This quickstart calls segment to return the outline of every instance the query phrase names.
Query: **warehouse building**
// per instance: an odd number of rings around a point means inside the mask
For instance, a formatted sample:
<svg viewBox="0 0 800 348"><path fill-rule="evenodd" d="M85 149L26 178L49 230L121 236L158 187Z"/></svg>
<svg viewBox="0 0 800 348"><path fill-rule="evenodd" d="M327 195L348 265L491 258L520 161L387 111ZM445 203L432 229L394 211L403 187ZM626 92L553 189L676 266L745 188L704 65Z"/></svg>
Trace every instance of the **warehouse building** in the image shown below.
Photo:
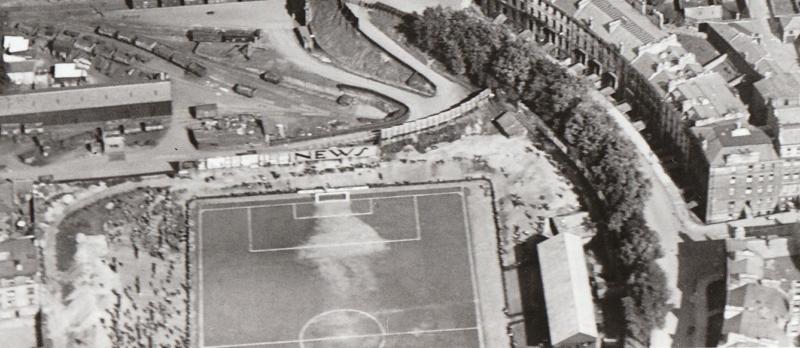
<svg viewBox="0 0 800 348"><path fill-rule="evenodd" d="M172 116L172 108L171 81L167 80L152 81L123 84L97 85L16 92L0 96L0 124L41 123L45 126L72 124L90 122L101 122L124 119Z"/></svg>
<svg viewBox="0 0 800 348"><path fill-rule="evenodd" d="M547 314L551 347L587 347L596 345L598 335L593 300L581 237L567 232L563 232L538 244L537 248Z"/></svg>

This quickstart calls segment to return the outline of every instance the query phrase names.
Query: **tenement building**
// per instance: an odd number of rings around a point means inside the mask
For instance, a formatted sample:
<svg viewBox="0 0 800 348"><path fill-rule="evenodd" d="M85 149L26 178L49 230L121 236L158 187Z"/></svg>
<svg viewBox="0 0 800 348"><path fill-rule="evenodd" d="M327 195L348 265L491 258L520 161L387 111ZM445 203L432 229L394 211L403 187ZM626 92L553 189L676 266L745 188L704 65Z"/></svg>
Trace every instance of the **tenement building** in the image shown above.
<svg viewBox="0 0 800 348"><path fill-rule="evenodd" d="M683 156L687 158L689 143L686 130L695 125L704 125L735 119L749 119L746 109L724 79L698 63L694 55L683 48L676 36L665 31L645 17L642 12L623 0L546 1L542 0L476 0L488 16L503 14L514 22L519 30L530 30L553 55L588 75L595 75L601 86L614 88L617 95L631 105L633 115L646 115L645 121L653 134L670 141ZM678 89L688 81L691 85Z"/></svg>
<svg viewBox="0 0 800 348"><path fill-rule="evenodd" d="M782 177L783 162L775 151L772 140L761 129L742 122L734 122L704 126L698 126L691 129L693 136L695 150L690 157L689 165L700 185L700 192L704 193L704 214L706 222L719 222L749 216L767 214L779 209Z"/></svg>

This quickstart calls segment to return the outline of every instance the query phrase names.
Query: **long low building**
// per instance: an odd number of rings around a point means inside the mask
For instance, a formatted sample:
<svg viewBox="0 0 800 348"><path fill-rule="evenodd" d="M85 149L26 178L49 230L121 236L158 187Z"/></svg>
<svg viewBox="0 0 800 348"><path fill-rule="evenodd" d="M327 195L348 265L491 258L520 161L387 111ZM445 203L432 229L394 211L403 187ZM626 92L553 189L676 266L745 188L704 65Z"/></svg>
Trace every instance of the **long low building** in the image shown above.
<svg viewBox="0 0 800 348"><path fill-rule="evenodd" d="M595 345L598 337L593 300L581 237L567 232L563 232L538 244L537 248L547 314L550 339L550 345L554 347L589 347Z"/></svg>
<svg viewBox="0 0 800 348"><path fill-rule="evenodd" d="M46 126L51 125L61 125L90 122L102 122L123 119L166 116L172 115L172 103L171 80L159 80L122 84L98 85L14 92L0 96L0 124L41 123Z"/></svg>

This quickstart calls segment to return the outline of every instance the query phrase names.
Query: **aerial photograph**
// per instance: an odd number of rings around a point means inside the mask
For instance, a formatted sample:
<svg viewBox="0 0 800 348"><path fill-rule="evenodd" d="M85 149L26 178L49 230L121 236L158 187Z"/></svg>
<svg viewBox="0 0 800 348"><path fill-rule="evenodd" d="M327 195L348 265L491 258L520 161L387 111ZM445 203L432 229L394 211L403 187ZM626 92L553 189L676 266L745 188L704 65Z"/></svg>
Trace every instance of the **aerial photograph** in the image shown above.
<svg viewBox="0 0 800 348"><path fill-rule="evenodd" d="M0 348L587 348L800 347L800 0L0 0Z"/></svg>

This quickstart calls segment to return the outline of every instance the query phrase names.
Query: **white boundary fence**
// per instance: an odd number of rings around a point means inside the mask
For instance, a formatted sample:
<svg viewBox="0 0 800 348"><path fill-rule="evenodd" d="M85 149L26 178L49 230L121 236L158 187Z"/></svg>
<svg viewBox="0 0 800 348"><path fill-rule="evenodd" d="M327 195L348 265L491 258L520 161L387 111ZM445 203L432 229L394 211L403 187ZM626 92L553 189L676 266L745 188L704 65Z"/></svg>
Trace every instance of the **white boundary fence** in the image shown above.
<svg viewBox="0 0 800 348"><path fill-rule="evenodd" d="M491 89L486 89L471 99L462 103L458 106L452 109L440 113L416 120L407 122L400 125L382 129L380 133L380 138L382 142L388 141L391 142L391 139L400 137L411 134L420 132L426 129L441 125L454 120L475 109L484 104L490 98L494 96Z"/></svg>
<svg viewBox="0 0 800 348"><path fill-rule="evenodd" d="M309 150L304 146L294 145L302 148L300 149L273 153L249 154L206 158L195 161L198 170L216 169L267 166L274 165L290 165L305 162L324 160L346 160L353 163L369 163L379 160L380 154L379 148L373 145L336 147L337 144L355 144L367 142L375 137L373 131L365 131L356 133L315 140L312 147L317 150ZM448 123L485 104L493 95L491 89L486 89L472 98L449 110L423 118L380 130L380 142L385 143L391 143L400 139L405 136ZM317 154L322 153L331 158L315 158L311 160L306 159L305 153ZM342 151L355 151L351 154L338 154Z"/></svg>

